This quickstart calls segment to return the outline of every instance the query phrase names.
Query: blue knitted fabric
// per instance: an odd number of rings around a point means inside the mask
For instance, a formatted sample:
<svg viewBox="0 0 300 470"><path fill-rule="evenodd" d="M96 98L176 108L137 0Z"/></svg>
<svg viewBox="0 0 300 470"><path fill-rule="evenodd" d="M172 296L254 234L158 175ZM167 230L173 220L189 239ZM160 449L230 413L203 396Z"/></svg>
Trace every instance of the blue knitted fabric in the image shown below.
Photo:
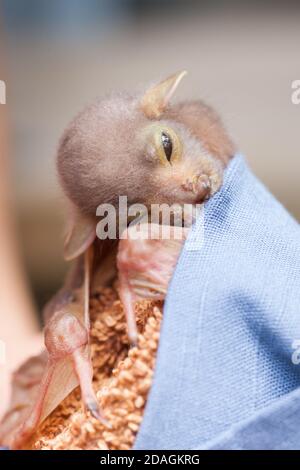
<svg viewBox="0 0 300 470"><path fill-rule="evenodd" d="M178 449L247 447L247 428L253 433L253 420L258 423L264 413L271 417L274 410L278 420L278 409L283 395L291 394L294 408L298 404L300 420L300 400L293 399L293 392L300 384L300 367L295 360L295 340L300 340L300 226L274 198L252 173L241 155L236 155L227 170L222 190L205 205L204 218L199 217L184 246L171 283L166 301L156 368L153 383L142 424L135 445L135 449ZM238 444L233 443L236 431L240 440ZM267 433L270 447L274 438Z"/></svg>
<svg viewBox="0 0 300 470"><path fill-rule="evenodd" d="M259 411L247 420L232 426L226 431L198 449L211 450L300 450L300 428L299 424L300 418L300 388L286 395Z"/></svg>

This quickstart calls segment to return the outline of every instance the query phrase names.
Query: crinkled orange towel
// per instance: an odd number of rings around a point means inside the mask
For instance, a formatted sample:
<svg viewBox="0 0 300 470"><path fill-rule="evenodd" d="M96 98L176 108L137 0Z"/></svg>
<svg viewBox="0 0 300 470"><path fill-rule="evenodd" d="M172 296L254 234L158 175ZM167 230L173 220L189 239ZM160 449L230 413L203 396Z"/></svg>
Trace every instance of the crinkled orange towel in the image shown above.
<svg viewBox="0 0 300 470"><path fill-rule="evenodd" d="M91 349L94 372L94 386L105 416L111 425L110 429L106 428L98 421L82 409L79 388L73 391L41 425L27 447L32 450L43 449L65 450L70 449L90 449L129 450L133 445L142 419L149 390L151 386L157 351L162 313L162 302L144 301L138 302L136 306L137 322L140 334L138 347L130 349L126 331L126 323L122 307L115 288L102 288L97 291L90 300L91 320Z"/></svg>

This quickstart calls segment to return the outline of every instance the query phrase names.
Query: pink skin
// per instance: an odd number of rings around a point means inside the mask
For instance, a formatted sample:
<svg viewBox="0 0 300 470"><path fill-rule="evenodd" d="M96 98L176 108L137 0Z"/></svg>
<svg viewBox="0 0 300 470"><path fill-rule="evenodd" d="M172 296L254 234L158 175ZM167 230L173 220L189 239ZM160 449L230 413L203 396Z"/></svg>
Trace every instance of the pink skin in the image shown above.
<svg viewBox="0 0 300 470"><path fill-rule="evenodd" d="M119 243L119 248L117 258L117 264L119 276L119 294L123 304L126 316L128 329L128 335L132 345L136 345L138 341L138 334L135 321L134 304L138 299L164 299L165 295L182 247L188 232L187 228L182 229L178 227L169 227L171 239L144 239L145 235L151 234L156 238L161 237L161 226L153 224L143 224L139 232L140 236L137 240L137 232L134 226L130 227L123 233L122 238ZM176 235L180 239L175 239Z"/></svg>
<svg viewBox="0 0 300 470"><path fill-rule="evenodd" d="M45 342L48 353L48 359L44 370L36 399L26 418L16 432L10 444L11 448L16 449L21 447L35 430L43 418L45 414L47 407L51 405L51 394L57 393L56 387L57 383L54 379L54 375L57 370L57 367L63 365L65 369L68 364L71 372L74 370L81 388L82 398L84 405L91 413L95 418L101 421L106 425L108 424L105 420L99 408L96 396L92 386L92 378L93 372L89 355L88 342L88 332L77 317L77 313L76 309L72 313L70 308L55 313L51 318L45 330Z"/></svg>

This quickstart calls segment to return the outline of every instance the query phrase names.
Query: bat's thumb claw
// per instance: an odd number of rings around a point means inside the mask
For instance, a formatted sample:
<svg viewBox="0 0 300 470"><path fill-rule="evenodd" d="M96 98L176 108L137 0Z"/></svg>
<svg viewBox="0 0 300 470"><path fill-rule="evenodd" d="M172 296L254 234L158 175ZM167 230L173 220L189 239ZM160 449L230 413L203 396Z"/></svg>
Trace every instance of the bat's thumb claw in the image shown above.
<svg viewBox="0 0 300 470"><path fill-rule="evenodd" d="M129 335L129 339L131 348L139 346L138 345L138 335L136 334L134 335Z"/></svg>
<svg viewBox="0 0 300 470"><path fill-rule="evenodd" d="M87 408L93 417L99 421L106 427L110 429L112 429L112 425L111 424L103 415L97 403L93 401L86 404Z"/></svg>
<svg viewBox="0 0 300 470"><path fill-rule="evenodd" d="M134 323L133 321L131 325L129 321L128 324L128 337L130 344L131 347L135 347L138 346L138 332L136 324L134 319Z"/></svg>

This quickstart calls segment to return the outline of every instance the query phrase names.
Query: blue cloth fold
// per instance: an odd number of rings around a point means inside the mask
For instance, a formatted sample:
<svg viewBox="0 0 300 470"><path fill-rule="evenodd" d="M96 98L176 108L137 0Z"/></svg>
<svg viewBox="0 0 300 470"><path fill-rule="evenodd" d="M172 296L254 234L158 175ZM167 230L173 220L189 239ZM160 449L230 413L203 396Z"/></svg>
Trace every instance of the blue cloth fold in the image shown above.
<svg viewBox="0 0 300 470"><path fill-rule="evenodd" d="M258 448L265 442L266 448L296 447L296 440L280 433L295 430L295 422L287 422L297 414L300 421L300 392L294 391L300 384L300 367L297 360L297 342L300 338L300 229L298 224L255 177L241 155L236 155L227 169L222 189L206 205L202 217L198 218L184 246L171 283L166 301L156 368L153 382L141 427L136 440L135 449ZM289 399L293 414L289 413Z"/></svg>

